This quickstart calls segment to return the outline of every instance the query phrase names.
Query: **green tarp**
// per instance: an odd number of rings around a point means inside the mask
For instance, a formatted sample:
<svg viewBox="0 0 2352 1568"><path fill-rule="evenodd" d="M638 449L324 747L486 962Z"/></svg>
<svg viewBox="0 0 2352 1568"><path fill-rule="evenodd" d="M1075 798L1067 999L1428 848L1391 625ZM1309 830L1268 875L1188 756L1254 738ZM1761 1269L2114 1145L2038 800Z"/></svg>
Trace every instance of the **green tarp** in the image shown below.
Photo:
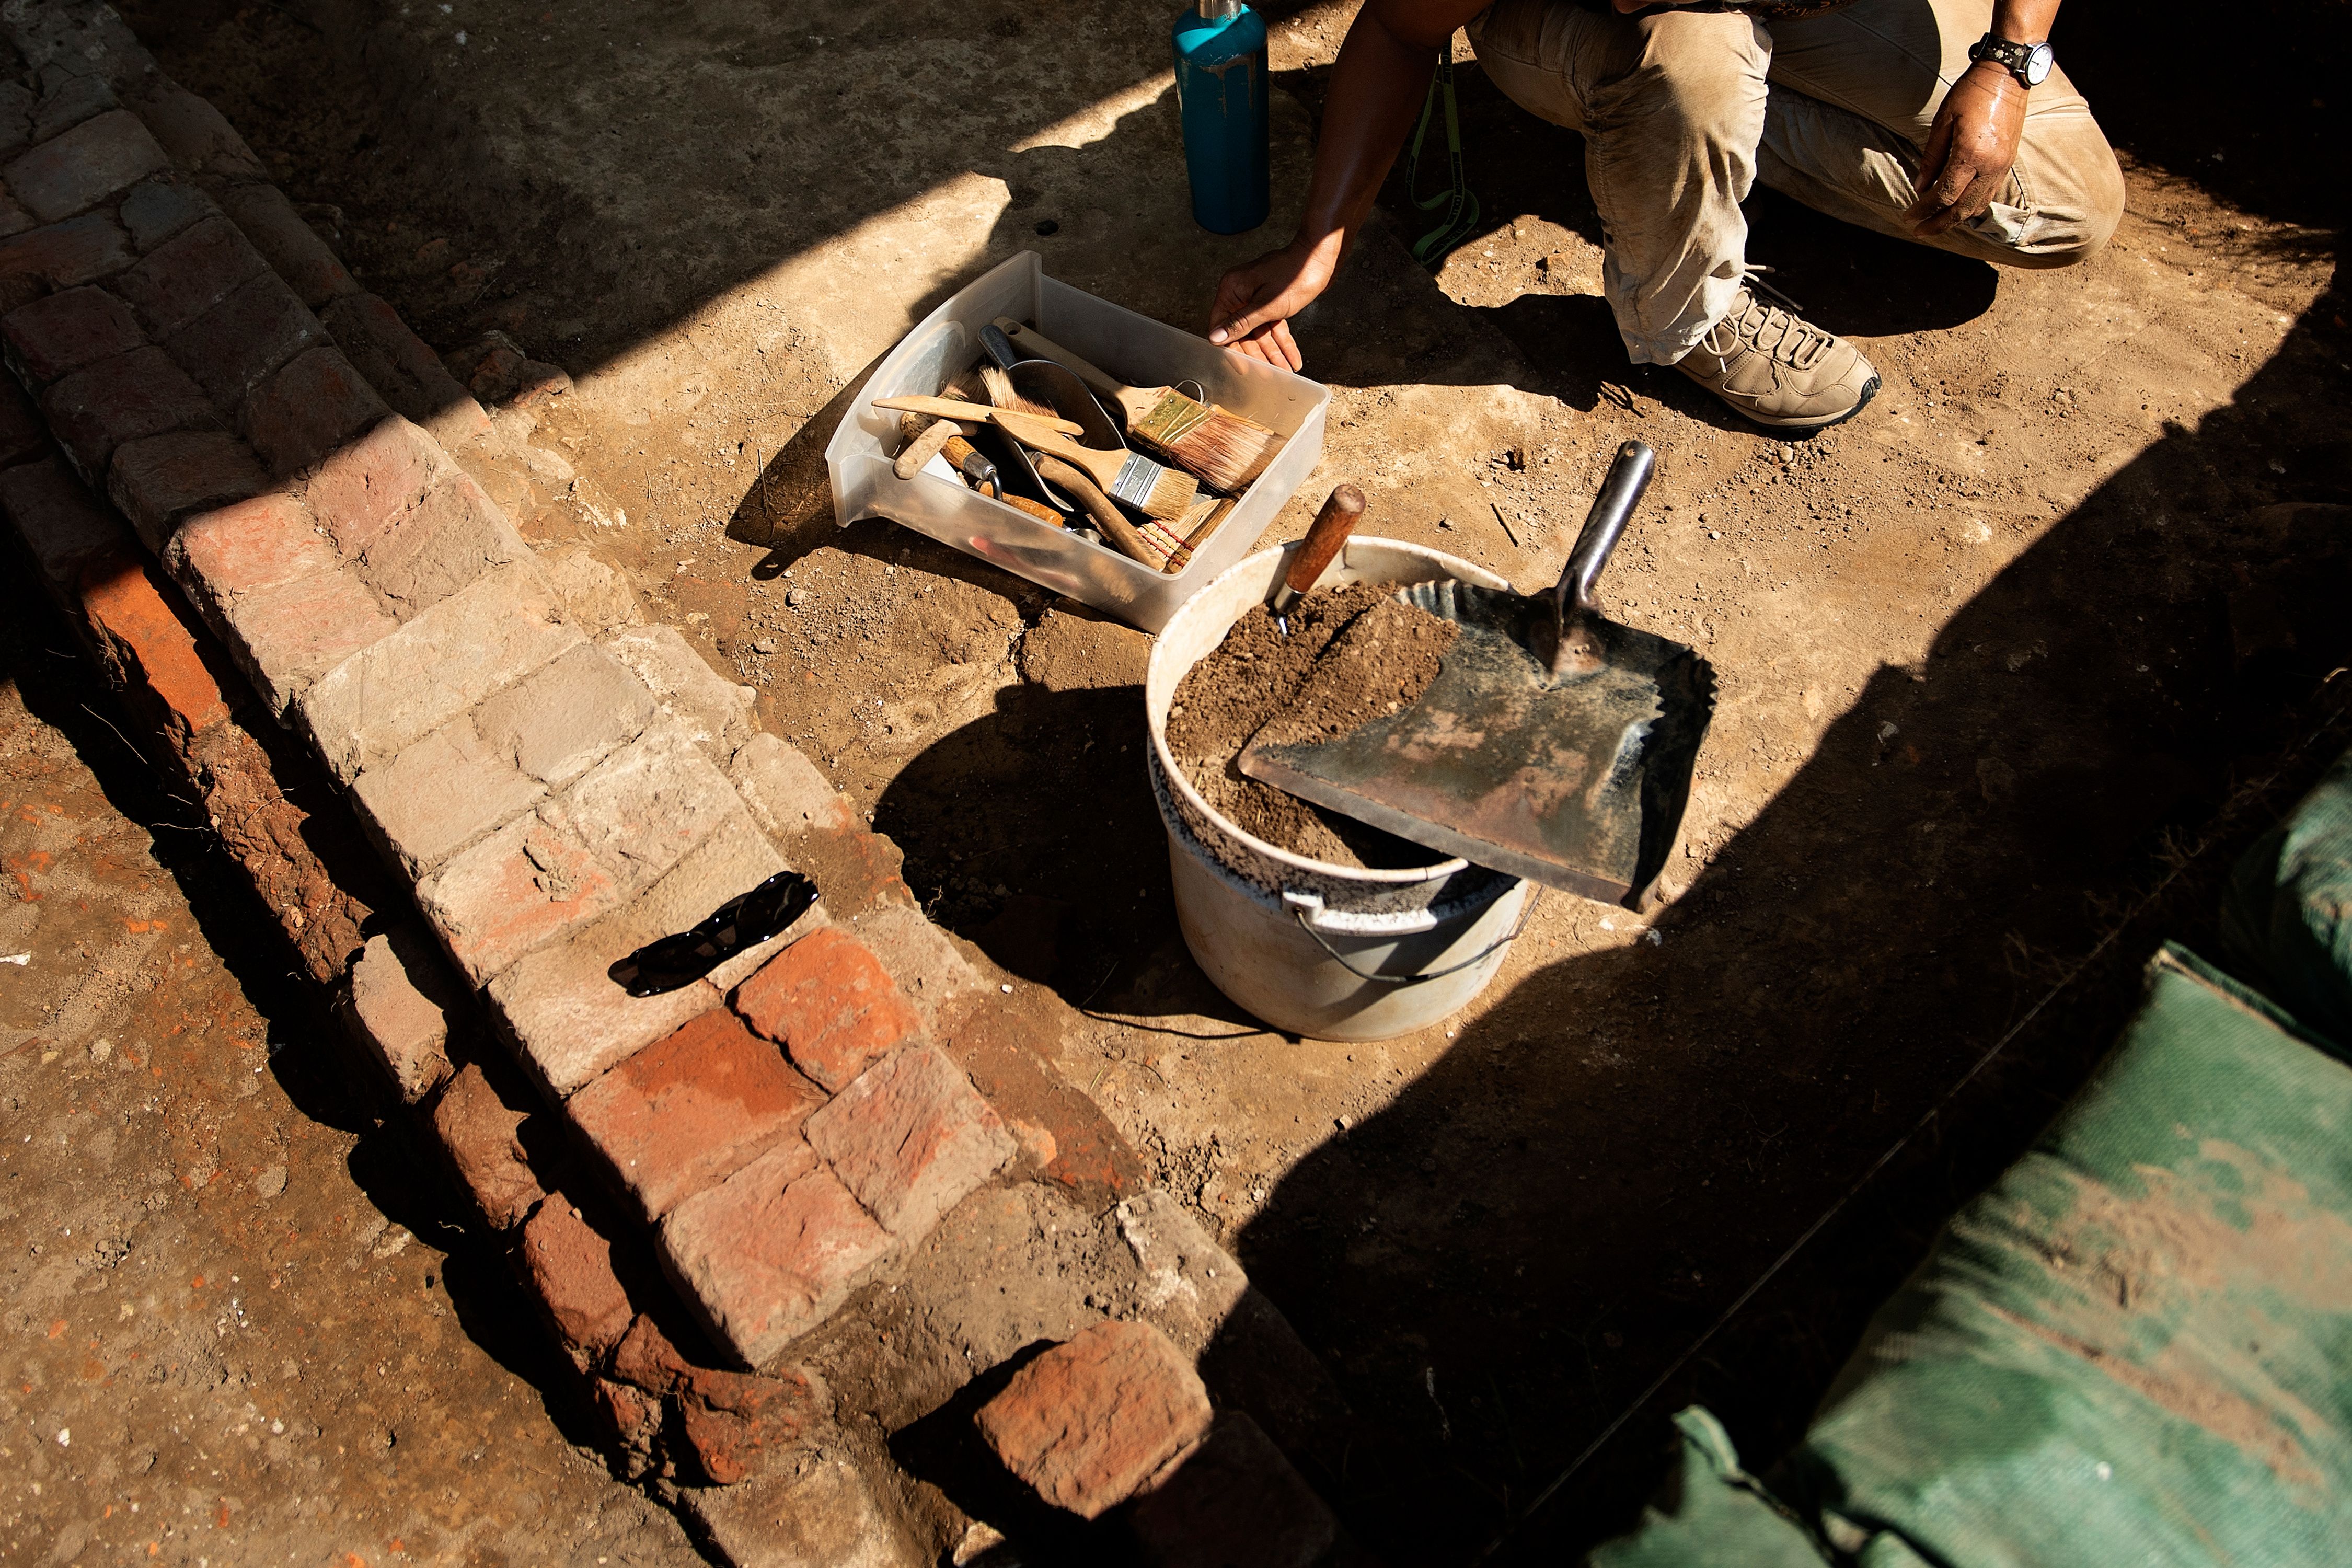
<svg viewBox="0 0 2352 1568"><path fill-rule="evenodd" d="M2171 944L2150 963L2145 1004L2086 1085L2024 1156L1953 1219L1917 1273L1877 1314L1799 1447L1763 1483L1746 1474L1721 1426L1702 1409L1680 1415L1681 1447L1667 1485L1635 1531L1592 1554L1604 1568L1853 1563L1864 1568L2018 1568L2051 1564L2333 1568L2352 1563L2352 753L2235 868L2222 925L2234 979Z"/></svg>

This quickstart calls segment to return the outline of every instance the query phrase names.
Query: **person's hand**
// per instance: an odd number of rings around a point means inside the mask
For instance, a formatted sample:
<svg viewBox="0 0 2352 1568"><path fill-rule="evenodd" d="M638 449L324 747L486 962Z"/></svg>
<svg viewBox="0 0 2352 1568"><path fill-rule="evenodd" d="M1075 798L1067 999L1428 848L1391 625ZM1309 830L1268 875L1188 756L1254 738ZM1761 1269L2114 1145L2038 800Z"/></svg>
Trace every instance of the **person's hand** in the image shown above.
<svg viewBox="0 0 2352 1568"><path fill-rule="evenodd" d="M1301 247L1297 242L1229 270L1220 281L1211 310L1209 342L1286 370L1299 371L1305 363L1287 321L1326 289L1335 269L1339 236L1327 242Z"/></svg>
<svg viewBox="0 0 2352 1568"><path fill-rule="evenodd" d="M1918 195L1905 215L1918 237L1928 238L1980 215L1999 194L2013 165L2023 128L2028 93L2006 69L1992 62L1978 62L1947 93L1935 119L1922 154Z"/></svg>

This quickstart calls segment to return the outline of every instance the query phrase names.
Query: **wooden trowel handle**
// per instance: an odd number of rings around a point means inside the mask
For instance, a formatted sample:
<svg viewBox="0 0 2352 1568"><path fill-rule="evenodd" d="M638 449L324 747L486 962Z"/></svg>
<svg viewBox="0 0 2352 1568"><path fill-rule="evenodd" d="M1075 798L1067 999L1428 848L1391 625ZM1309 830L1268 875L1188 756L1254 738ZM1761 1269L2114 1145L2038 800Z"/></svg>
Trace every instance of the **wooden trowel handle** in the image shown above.
<svg viewBox="0 0 2352 1568"><path fill-rule="evenodd" d="M1290 563L1272 606L1277 615L1286 612L1297 598L1314 586L1361 519L1367 502L1361 491L1352 484L1341 483L1330 493Z"/></svg>
<svg viewBox="0 0 2352 1568"><path fill-rule="evenodd" d="M1563 616L1569 608L1591 609L1595 584L1652 478L1655 464L1654 449L1638 439L1629 439L1621 445L1575 543L1554 595L1558 609Z"/></svg>

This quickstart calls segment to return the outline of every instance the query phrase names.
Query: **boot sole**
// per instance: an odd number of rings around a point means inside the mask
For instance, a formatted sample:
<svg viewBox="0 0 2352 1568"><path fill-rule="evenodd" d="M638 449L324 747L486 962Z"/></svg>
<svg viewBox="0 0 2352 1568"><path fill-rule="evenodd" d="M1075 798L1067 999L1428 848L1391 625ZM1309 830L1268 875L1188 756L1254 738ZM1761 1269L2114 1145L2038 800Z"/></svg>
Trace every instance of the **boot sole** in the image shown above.
<svg viewBox="0 0 2352 1568"><path fill-rule="evenodd" d="M1831 415L1786 417L1769 416L1742 407L1719 392L1715 394L1729 407L1742 417L1763 427L1777 429L1821 429L1835 426L1856 416L1873 400L1881 384L1880 379L1874 373L1861 390L1856 401L1846 409Z"/></svg>

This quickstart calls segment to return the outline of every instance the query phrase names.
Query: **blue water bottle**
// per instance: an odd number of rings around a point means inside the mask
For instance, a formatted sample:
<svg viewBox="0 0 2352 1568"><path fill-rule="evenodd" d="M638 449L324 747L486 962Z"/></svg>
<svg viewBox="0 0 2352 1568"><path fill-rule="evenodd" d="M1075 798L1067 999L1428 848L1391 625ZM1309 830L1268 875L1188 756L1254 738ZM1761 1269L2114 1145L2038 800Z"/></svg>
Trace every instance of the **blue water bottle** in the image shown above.
<svg viewBox="0 0 2352 1568"><path fill-rule="evenodd" d="M1269 216L1270 132L1267 36L1263 20L1241 0L1199 0L1177 17L1172 29L1176 84L1195 221L1213 233L1237 234L1257 227Z"/></svg>

